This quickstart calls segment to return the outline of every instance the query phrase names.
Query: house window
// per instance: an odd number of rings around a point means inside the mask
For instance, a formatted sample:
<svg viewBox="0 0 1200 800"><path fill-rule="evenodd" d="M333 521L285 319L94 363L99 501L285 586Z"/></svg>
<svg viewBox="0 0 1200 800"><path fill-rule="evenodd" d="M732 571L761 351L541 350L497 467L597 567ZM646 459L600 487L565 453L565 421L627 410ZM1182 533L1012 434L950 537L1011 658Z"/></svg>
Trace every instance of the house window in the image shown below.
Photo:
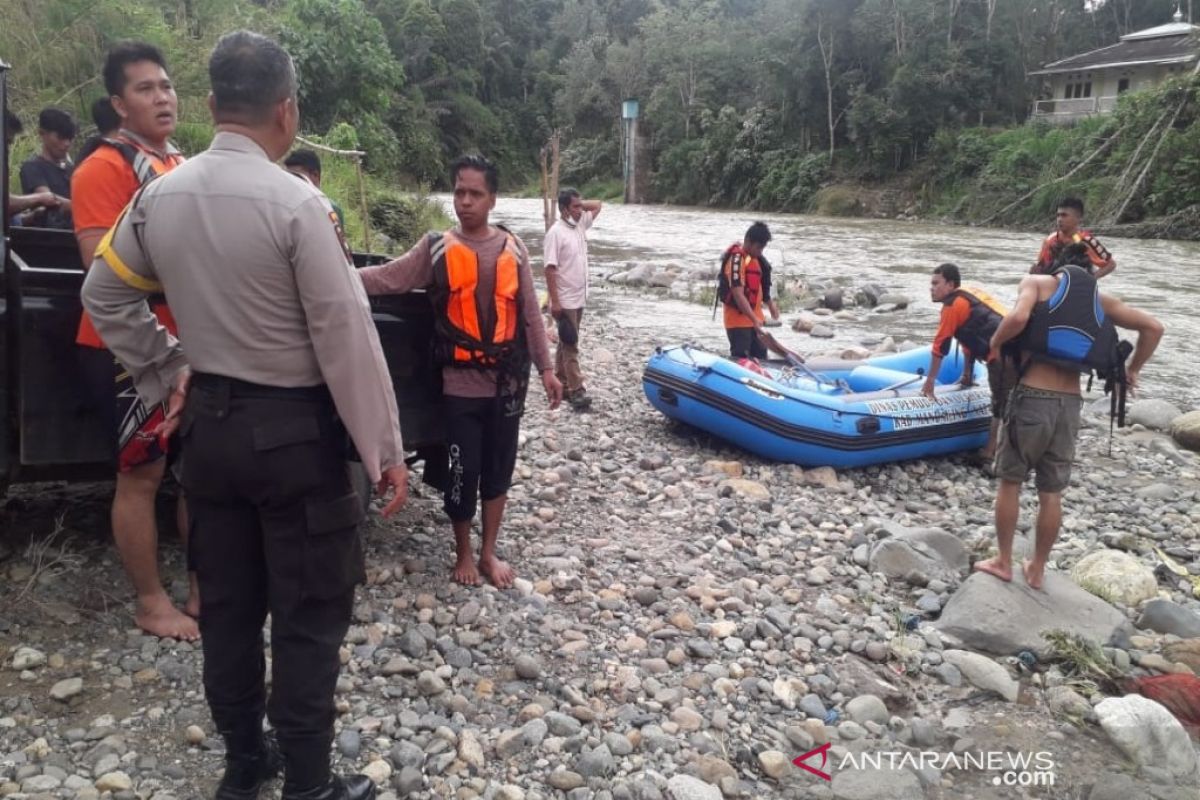
<svg viewBox="0 0 1200 800"><path fill-rule="evenodd" d="M1119 95L1129 90L1130 86L1130 82L1129 78L1121 78L1118 83L1117 92Z"/></svg>
<svg viewBox="0 0 1200 800"><path fill-rule="evenodd" d="M1083 84L1083 88L1082 97L1088 98L1091 97L1092 87L1091 81L1087 81L1087 82Z"/></svg>

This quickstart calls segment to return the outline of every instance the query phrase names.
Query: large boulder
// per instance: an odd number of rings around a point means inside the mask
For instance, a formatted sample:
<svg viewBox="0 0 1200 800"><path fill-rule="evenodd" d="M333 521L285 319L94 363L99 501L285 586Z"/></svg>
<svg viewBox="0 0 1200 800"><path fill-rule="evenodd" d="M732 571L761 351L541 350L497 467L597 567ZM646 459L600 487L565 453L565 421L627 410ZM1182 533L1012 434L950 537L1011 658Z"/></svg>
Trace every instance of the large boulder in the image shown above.
<svg viewBox="0 0 1200 800"><path fill-rule="evenodd" d="M965 575L969 566L968 552L962 541L955 536L939 529L931 528L903 528L899 526L887 526L891 536L877 543L869 555L869 568L874 572L880 572L893 579L904 579L914 583L923 584L935 578L955 583Z"/></svg>
<svg viewBox="0 0 1200 800"><path fill-rule="evenodd" d="M1167 401L1159 399L1149 399L1136 401L1128 411L1127 420L1131 423L1140 424L1150 429L1168 431L1173 421L1182 415L1180 409Z"/></svg>
<svg viewBox="0 0 1200 800"><path fill-rule="evenodd" d="M1200 451L1200 410L1194 410L1176 417L1171 424L1170 432L1176 441L1182 446L1191 450Z"/></svg>
<svg viewBox="0 0 1200 800"><path fill-rule="evenodd" d="M838 311L844 308L845 303L843 290L839 288L834 288L826 291L822 298L822 306L833 311Z"/></svg>
<svg viewBox="0 0 1200 800"><path fill-rule="evenodd" d="M1165 634L1175 634L1185 639L1200 638L1200 615L1186 608L1168 600L1156 598L1146 603L1136 624L1138 628L1151 630Z"/></svg>
<svg viewBox="0 0 1200 800"><path fill-rule="evenodd" d="M1200 769L1197 753L1188 734L1179 721L1161 704L1140 695L1127 695L1119 698L1111 696L1096 705L1095 710L1103 729L1128 758L1140 767L1148 767L1166 771L1178 781L1195 780Z"/></svg>
<svg viewBox="0 0 1200 800"><path fill-rule="evenodd" d="M867 284L859 289L856 293L855 298L857 304L864 307L874 307L879 304L880 298L884 296L885 292L882 288L874 284Z"/></svg>
<svg viewBox="0 0 1200 800"><path fill-rule="evenodd" d="M1042 590L1033 590L1027 586L1018 566L1011 582L1006 583L989 574L977 573L968 578L946 604L938 620L931 625L939 631L956 639L972 649L1002 655L1012 655L1025 649L1043 656L1050 647L1041 634L1051 630L1063 630L1103 644L1124 642L1129 632L1129 625L1124 615L1114 607L1077 586L1064 576L1053 572L1046 573Z"/></svg>
<svg viewBox="0 0 1200 800"><path fill-rule="evenodd" d="M1131 555L1121 551L1105 549L1090 553L1075 564L1071 571L1071 577L1078 585L1111 602L1134 606L1157 595L1157 582L1153 570Z"/></svg>

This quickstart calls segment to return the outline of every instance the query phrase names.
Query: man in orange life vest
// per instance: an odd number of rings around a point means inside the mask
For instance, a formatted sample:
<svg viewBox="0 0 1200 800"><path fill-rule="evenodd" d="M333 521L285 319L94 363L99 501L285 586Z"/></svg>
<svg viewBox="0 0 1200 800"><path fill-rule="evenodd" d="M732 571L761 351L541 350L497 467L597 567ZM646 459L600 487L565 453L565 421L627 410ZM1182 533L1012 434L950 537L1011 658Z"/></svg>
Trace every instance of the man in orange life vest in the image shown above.
<svg viewBox="0 0 1200 800"><path fill-rule="evenodd" d="M766 223L756 222L747 231L742 243L733 245L724 253L718 285L718 298L724 305L724 324L730 344L731 358L767 358L767 351L759 336L763 331L763 273L760 260L763 250L772 237Z"/></svg>
<svg viewBox="0 0 1200 800"><path fill-rule="evenodd" d="M1067 246L1073 244L1082 244L1085 248L1095 277L1102 278L1115 270L1116 262L1111 254L1090 232L1080 229L1084 208L1083 200L1073 197L1067 197L1059 202L1056 212L1057 229L1044 240L1038 259L1029 272L1036 274L1049 274Z"/></svg>
<svg viewBox="0 0 1200 800"><path fill-rule="evenodd" d="M478 155L460 157L451 165L455 211L460 225L442 234L429 234L404 255L384 265L358 271L369 295L407 292L419 288L427 288L436 311L436 347L442 363L450 473L444 489L444 508L452 522L456 546L455 581L467 585L479 585L481 575L500 589L512 586L514 570L497 556L496 545L517 452L519 428L531 360L538 372L552 410L559 406L564 391L555 374L525 245L506 229L488 224L498 190L498 173L493 163ZM478 497L482 501L480 558L475 562L470 535Z"/></svg>
<svg viewBox="0 0 1200 800"><path fill-rule="evenodd" d="M154 635L191 640L198 639L199 597L194 573L189 575L190 590L184 614L174 606L164 590L158 573L155 498L165 472L167 444L152 433L164 418L164 408L147 408L138 398L130 375L106 348L85 311L76 339L85 376L98 411L115 434L118 472L112 511L112 527L117 548L137 595L135 623ZM83 264L91 266L97 245L142 185L182 163L184 158L168 141L177 124L177 98L160 50L143 42L126 42L116 45L107 55L103 70L104 84L122 124L116 136L105 140L73 171L71 186L74 226ZM151 304L158 319L174 335L177 331L170 309L161 298ZM177 525L186 547L187 523L182 495L177 506Z"/></svg>
<svg viewBox="0 0 1200 800"><path fill-rule="evenodd" d="M989 343L1007 310L981 290L961 288L961 275L957 265L946 263L934 268L930 286L931 301L943 304L939 327L934 339L930 366L921 393L930 398L935 397L935 382L943 360L950 352L952 339L956 340L963 350L964 368L960 382L964 386L971 385L976 359L986 359L991 397L992 420L988 440L979 456L989 463L994 457L998 431L1003 418L1007 399L1017 379L1015 367L1009 359L989 354Z"/></svg>

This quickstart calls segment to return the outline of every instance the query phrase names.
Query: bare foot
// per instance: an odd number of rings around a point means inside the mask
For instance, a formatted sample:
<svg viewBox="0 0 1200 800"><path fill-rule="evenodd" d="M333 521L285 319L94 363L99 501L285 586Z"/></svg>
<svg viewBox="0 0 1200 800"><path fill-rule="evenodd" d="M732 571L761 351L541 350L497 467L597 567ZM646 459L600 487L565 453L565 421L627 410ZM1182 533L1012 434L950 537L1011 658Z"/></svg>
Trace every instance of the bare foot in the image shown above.
<svg viewBox="0 0 1200 800"><path fill-rule="evenodd" d="M460 584L468 586L479 586L481 582L479 573L469 553L465 558L461 557L457 558L453 574L453 579Z"/></svg>
<svg viewBox="0 0 1200 800"><path fill-rule="evenodd" d="M145 600L138 599L135 622L141 629L154 636L191 641L196 641L201 637L196 620L182 612L174 606L164 592L161 596Z"/></svg>
<svg viewBox="0 0 1200 800"><path fill-rule="evenodd" d="M493 556L488 557L481 557L479 563L479 570L491 583L499 589L506 589L512 587L515 576L513 569L505 562Z"/></svg>
<svg viewBox="0 0 1200 800"><path fill-rule="evenodd" d="M1034 566L1032 561L1023 561L1022 569L1026 583L1031 588L1037 590L1042 588L1044 581L1044 566Z"/></svg>
<svg viewBox="0 0 1200 800"><path fill-rule="evenodd" d="M974 563L974 571L984 572L992 575L1006 582L1010 582L1012 578L1012 572L1011 563L1004 563L997 557Z"/></svg>
<svg viewBox="0 0 1200 800"><path fill-rule="evenodd" d="M184 613L195 619L199 619L201 610L198 580L194 572L189 572L189 592L187 600L184 607Z"/></svg>

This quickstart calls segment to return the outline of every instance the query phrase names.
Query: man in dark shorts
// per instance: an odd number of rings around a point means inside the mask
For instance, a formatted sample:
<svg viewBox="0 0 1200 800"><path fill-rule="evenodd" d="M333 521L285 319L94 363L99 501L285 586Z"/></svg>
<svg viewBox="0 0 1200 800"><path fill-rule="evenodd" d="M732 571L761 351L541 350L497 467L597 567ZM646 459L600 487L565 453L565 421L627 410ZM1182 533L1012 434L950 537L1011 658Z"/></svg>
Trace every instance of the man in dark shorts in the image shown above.
<svg viewBox="0 0 1200 800"><path fill-rule="evenodd" d="M1009 582L1012 578L1012 545L1018 520L1021 485L1032 470L1036 475L1035 484L1039 495L1034 556L1022 565L1027 586L1039 590L1043 584L1045 567L1061 526L1061 495L1069 484L1082 403L1079 384L1081 369L1059 359L1052 361L1038 350L1037 339L1025 336L1021 340L1022 375L1009 400L996 457L996 470L999 483L995 506L998 556L976 563L975 568ZM992 354L1025 332L1047 327L1046 317L1054 309L1077 303L1092 317L1097 296L1105 317L1117 326L1138 332L1138 340L1125 374L1129 391L1136 390L1140 371L1155 350L1163 334L1163 325L1150 315L1095 290L1095 281L1081 270L1070 283L1063 274L1029 275L1022 279L1015 307L1004 319L990 341Z"/></svg>
<svg viewBox="0 0 1200 800"><path fill-rule="evenodd" d="M498 190L497 168L482 156L464 156L451 165L455 212L460 225L444 233L427 235L404 255L384 265L358 271L368 295L403 293L421 288L428 289L436 312L436 349L443 366L449 474L444 490L444 508L452 523L456 545L454 580L465 585L479 585L481 575L498 588L510 588L515 575L511 567L497 556L496 545L516 457L530 362L536 366L551 409L559 407L564 388L556 377L525 246L514 234L488 223ZM470 533L478 499L482 501L480 558L475 562Z"/></svg>
<svg viewBox="0 0 1200 800"><path fill-rule="evenodd" d="M960 270L955 264L945 263L935 268L931 277L930 294L932 302L942 304L940 323L933 342L931 362L921 393L930 399L935 396L936 379L944 359L950 352L953 342L957 342L964 352L964 369L960 382L962 386L972 385L976 359L986 359L992 401L992 420L988 441L978 456L989 470L995 451L997 436L1008 396L1016 381L1016 370L1010 359L1001 356L993 357L988 351L990 341L1006 312L1005 308L985 292L976 288L962 288Z"/></svg>
<svg viewBox="0 0 1200 800"><path fill-rule="evenodd" d="M759 338L763 331L763 307L764 300L763 271L759 258L772 237L767 224L755 221L747 231L742 242L730 246L723 255L718 285L718 300L724 304L723 319L730 346L730 358L767 358L767 349Z"/></svg>

